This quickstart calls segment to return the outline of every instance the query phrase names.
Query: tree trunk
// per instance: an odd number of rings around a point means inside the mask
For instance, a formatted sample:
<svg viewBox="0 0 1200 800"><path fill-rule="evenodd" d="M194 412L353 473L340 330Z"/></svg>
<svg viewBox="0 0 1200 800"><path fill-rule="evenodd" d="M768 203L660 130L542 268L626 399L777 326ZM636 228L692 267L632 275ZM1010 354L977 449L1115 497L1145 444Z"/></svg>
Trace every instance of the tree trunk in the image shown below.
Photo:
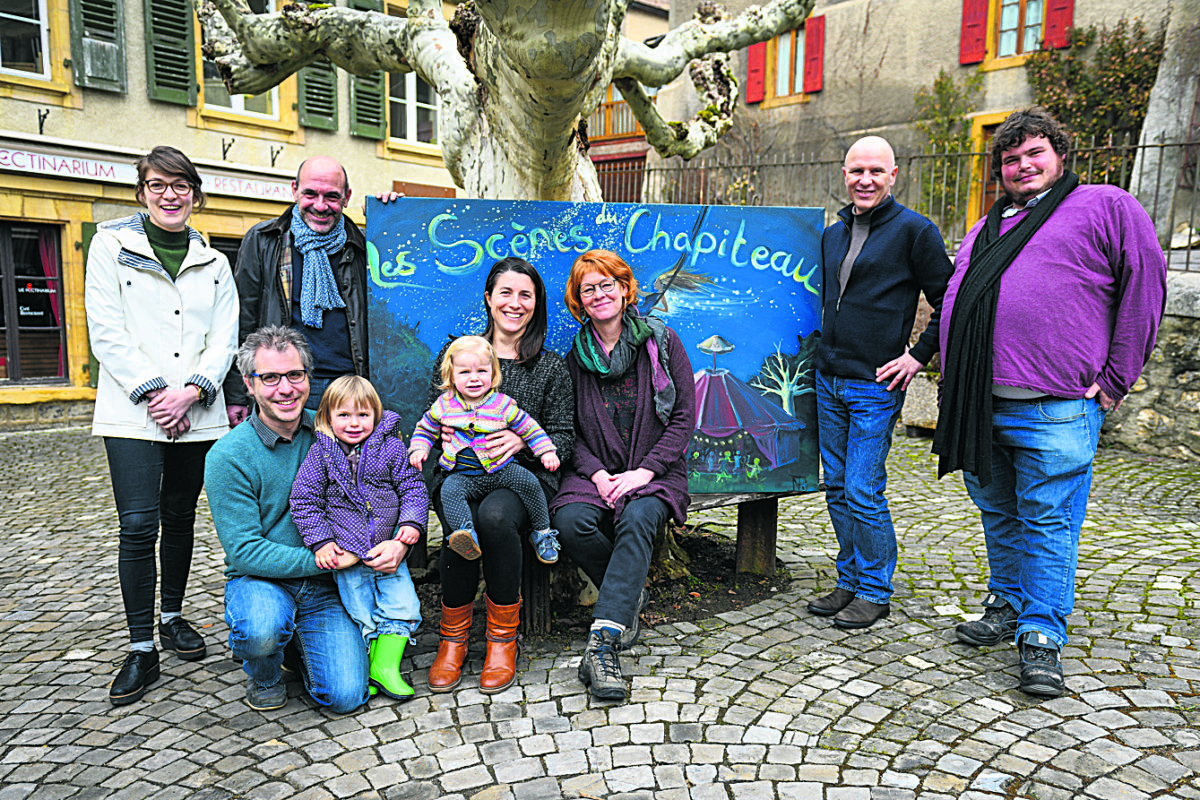
<svg viewBox="0 0 1200 800"><path fill-rule="evenodd" d="M1174 218L1173 212L1177 188L1184 159L1184 149L1180 147L1155 148L1150 145L1185 142L1190 133L1189 126L1200 112L1200 0L1175 0L1166 35L1165 47L1155 84L1151 92L1147 115L1142 128L1139 151L1131 177L1131 192L1150 213L1161 245L1169 246Z"/></svg>

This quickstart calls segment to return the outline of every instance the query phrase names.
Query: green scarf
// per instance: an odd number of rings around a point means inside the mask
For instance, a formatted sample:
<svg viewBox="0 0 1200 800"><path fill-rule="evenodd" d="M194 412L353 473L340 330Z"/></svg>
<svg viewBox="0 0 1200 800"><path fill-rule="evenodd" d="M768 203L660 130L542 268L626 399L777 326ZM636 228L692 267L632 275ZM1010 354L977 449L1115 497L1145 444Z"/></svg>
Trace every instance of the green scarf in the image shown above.
<svg viewBox="0 0 1200 800"><path fill-rule="evenodd" d="M620 337L610 353L606 354L590 319L586 319L574 338L572 348L578 362L585 371L595 374L602 380L619 378L635 363L639 348L645 345L651 358L652 378L656 414L665 426L668 422L676 397L676 390L669 371L669 356L667 346L667 328L661 320L653 317L640 317L634 308L627 308L623 315Z"/></svg>

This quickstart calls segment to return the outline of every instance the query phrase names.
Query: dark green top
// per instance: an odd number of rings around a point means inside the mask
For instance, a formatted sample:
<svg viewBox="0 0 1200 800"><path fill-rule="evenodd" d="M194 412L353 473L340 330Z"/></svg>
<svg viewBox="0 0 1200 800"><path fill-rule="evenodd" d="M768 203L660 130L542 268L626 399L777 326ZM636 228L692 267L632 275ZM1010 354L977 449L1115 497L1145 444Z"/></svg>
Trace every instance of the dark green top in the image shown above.
<svg viewBox="0 0 1200 800"><path fill-rule="evenodd" d="M187 254L189 247L189 235L186 227L178 232L164 230L155 225L147 218L144 224L144 228L150 244L157 258L173 280L177 277L181 265Z"/></svg>

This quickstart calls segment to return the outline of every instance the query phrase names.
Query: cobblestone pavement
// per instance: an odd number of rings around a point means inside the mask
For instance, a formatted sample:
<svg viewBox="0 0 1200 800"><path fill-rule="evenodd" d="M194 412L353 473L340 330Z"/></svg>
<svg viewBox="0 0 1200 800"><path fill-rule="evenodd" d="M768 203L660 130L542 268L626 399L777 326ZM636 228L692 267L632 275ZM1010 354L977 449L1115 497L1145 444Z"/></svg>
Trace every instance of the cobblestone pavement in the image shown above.
<svg viewBox="0 0 1200 800"><path fill-rule="evenodd" d="M810 496L781 503L781 554L796 578L789 590L750 608L694 624L660 625L621 660L632 677L632 702L618 706L591 700L575 676L582 640L530 654L513 688L491 698L478 693L473 676L454 694L431 696L424 681L425 653L412 669L419 695L406 705L380 699L356 713L338 718L308 705L293 682L287 707L261 714L243 704L243 674L228 654L222 604L221 551L203 506L186 615L204 628L210 656L195 664L164 656L163 677L138 704L114 710L106 691L127 645L116 575L116 521L102 448L82 430L0 436L1 528L7 556L0 563L0 798L168 798L583 798L898 800L902 798L1200 798L1200 467L1109 451L1100 456L1078 576L1078 600L1065 656L1069 694L1040 703L1016 691L1016 652L1011 645L978 650L953 642L952 625L975 611L984 591L986 561L977 517L957 477L936 481L928 441L897 438L890 462L892 507L902 545L892 617L867 632L842 632L802 611L806 599L833 586L833 537L820 499ZM477 675L481 643L476 643L468 673ZM710 517L730 524L732 513Z"/></svg>

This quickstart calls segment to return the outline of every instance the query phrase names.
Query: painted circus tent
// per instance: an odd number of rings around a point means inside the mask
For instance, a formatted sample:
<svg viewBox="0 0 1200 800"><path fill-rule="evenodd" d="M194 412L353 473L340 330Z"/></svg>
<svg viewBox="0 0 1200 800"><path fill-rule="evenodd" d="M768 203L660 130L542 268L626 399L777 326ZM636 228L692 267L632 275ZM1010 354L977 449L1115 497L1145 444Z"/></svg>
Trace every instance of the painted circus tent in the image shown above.
<svg viewBox="0 0 1200 800"><path fill-rule="evenodd" d="M368 207L372 376L386 404L412 426L428 400L433 358L449 337L482 331L486 322L482 298L484 277L494 261L512 255L525 258L539 270L547 286L549 325L547 347L565 354L578 327L561 302L570 265L579 254L594 247L613 250L630 264L640 285L640 312L658 316L679 333L695 371L698 405L696 429L689 452L689 478L693 494L715 492L816 490L818 457L812 358L819 335L820 309L819 244L824 215L820 209L422 199L383 204L371 198Z"/></svg>

